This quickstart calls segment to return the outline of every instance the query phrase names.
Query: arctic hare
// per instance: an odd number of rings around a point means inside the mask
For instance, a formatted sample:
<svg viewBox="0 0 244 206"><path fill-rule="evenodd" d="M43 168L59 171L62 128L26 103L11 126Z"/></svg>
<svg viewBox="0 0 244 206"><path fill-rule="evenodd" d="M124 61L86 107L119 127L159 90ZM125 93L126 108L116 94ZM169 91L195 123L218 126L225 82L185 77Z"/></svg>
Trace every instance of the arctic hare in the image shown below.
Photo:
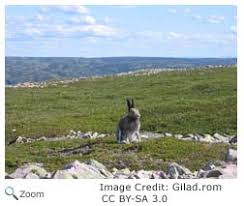
<svg viewBox="0 0 244 206"><path fill-rule="evenodd" d="M134 107L134 102L133 98L131 101L128 99L127 99L128 113L126 116L121 119L120 120L118 124L116 136L117 138L117 142L120 143L128 143L137 141L141 141L140 133L139 132L141 124L140 125L140 120L141 114L140 116L139 110Z"/></svg>

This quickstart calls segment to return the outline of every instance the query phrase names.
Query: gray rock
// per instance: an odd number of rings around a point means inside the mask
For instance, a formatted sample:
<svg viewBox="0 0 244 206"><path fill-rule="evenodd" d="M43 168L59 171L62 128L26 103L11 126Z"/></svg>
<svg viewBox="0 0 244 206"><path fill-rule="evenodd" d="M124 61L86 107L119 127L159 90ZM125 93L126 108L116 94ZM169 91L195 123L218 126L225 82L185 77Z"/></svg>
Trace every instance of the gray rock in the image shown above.
<svg viewBox="0 0 244 206"><path fill-rule="evenodd" d="M135 173L135 177L138 179L150 179L152 177L152 173L154 172L151 171L140 170Z"/></svg>
<svg viewBox="0 0 244 206"><path fill-rule="evenodd" d="M233 136L232 136L229 141L230 144L236 144L237 142L237 135Z"/></svg>
<svg viewBox="0 0 244 206"><path fill-rule="evenodd" d="M28 179L40 179L40 178L37 174L30 172L32 173L29 173L23 178Z"/></svg>
<svg viewBox="0 0 244 206"><path fill-rule="evenodd" d="M216 133L212 136L215 138L216 142L223 142L228 143L229 142L229 138L219 134L220 133Z"/></svg>
<svg viewBox="0 0 244 206"><path fill-rule="evenodd" d="M174 162L175 163L171 163L168 168L168 172L167 172L169 177L172 179L178 179L180 175L186 174L191 175L192 175L192 173L189 169Z"/></svg>
<svg viewBox="0 0 244 206"><path fill-rule="evenodd" d="M97 138L98 134L97 132L96 132L92 134L91 137L93 139Z"/></svg>
<svg viewBox="0 0 244 206"><path fill-rule="evenodd" d="M200 178L203 178L206 171L201 169L197 172L197 175L196 176Z"/></svg>
<svg viewBox="0 0 244 206"><path fill-rule="evenodd" d="M222 175L219 176L220 179L230 179L237 178L237 166L238 165L234 164L230 163L232 164L227 164L225 168L221 168L220 170L222 174Z"/></svg>
<svg viewBox="0 0 244 206"><path fill-rule="evenodd" d="M142 132L140 133L141 137L141 138L148 139L154 139L164 137L164 134L160 133L148 132Z"/></svg>
<svg viewBox="0 0 244 206"><path fill-rule="evenodd" d="M168 179L168 177L164 171L154 171L152 174L152 179Z"/></svg>
<svg viewBox="0 0 244 206"><path fill-rule="evenodd" d="M12 173L7 176L14 179L18 178L22 179L29 175L30 177L33 174L37 175L40 178L46 177L48 174L48 172L43 168L42 167L43 165L39 163L28 163L30 164L26 164L18 168Z"/></svg>
<svg viewBox="0 0 244 206"><path fill-rule="evenodd" d="M216 178L220 176L221 174L222 176L222 172L218 169L213 169L215 170L212 170L205 172L204 177L209 178Z"/></svg>
<svg viewBox="0 0 244 206"><path fill-rule="evenodd" d="M202 169L206 171L211 170L212 170L216 167L213 163L209 162L211 163L206 164Z"/></svg>
<svg viewBox="0 0 244 206"><path fill-rule="evenodd" d="M171 137L174 136L170 133L165 133L165 136L167 137Z"/></svg>
<svg viewBox="0 0 244 206"><path fill-rule="evenodd" d="M208 134L204 134L202 139L201 137L199 140L199 141L204 142L210 143L215 142L214 136L213 138L212 136Z"/></svg>
<svg viewBox="0 0 244 206"><path fill-rule="evenodd" d="M27 137L20 136L16 138L18 139L15 140L15 144L16 143L22 144L27 142Z"/></svg>
<svg viewBox="0 0 244 206"><path fill-rule="evenodd" d="M83 163L81 163L77 160L69 164L65 165L64 170L72 175L73 178L84 179L92 179L90 178L101 179L106 178L106 176L100 172L98 168L94 167L94 166Z"/></svg>
<svg viewBox="0 0 244 206"><path fill-rule="evenodd" d="M186 135L182 138L194 138L195 135L190 133Z"/></svg>
<svg viewBox="0 0 244 206"><path fill-rule="evenodd" d="M102 138L106 137L106 134L100 134L96 137L98 138Z"/></svg>
<svg viewBox="0 0 244 206"><path fill-rule="evenodd" d="M228 149L226 156L225 160L226 158L226 161L237 161L237 151L233 149Z"/></svg>
<svg viewBox="0 0 244 206"><path fill-rule="evenodd" d="M95 160L92 159L85 162L85 163L95 168L103 175L107 177L112 177L112 173L110 172L109 171L104 165Z"/></svg>
<svg viewBox="0 0 244 206"><path fill-rule="evenodd" d="M175 134L174 137L178 139L184 138L183 137L183 135L179 134Z"/></svg>
<svg viewBox="0 0 244 206"><path fill-rule="evenodd" d="M73 174L66 170L58 170L54 172L51 177L53 179L75 179L75 175L74 177Z"/></svg>

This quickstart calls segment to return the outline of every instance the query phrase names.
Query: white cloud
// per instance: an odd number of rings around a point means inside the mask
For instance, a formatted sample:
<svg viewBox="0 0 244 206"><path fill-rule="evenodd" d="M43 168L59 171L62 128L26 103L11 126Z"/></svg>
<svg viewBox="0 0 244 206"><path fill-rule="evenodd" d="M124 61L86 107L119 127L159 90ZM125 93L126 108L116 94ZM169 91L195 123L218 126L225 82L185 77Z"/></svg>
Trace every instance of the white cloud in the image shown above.
<svg viewBox="0 0 244 206"><path fill-rule="evenodd" d="M194 14L193 19L204 22L213 24L217 24L222 23L225 19L225 17L223 16L212 15L205 17L199 15L195 15Z"/></svg>
<svg viewBox="0 0 244 206"><path fill-rule="evenodd" d="M209 16L206 18L207 22L215 24L218 24L223 22L225 18L224 16L220 16L212 15L213 16Z"/></svg>
<svg viewBox="0 0 244 206"><path fill-rule="evenodd" d="M170 14L174 14L178 12L177 11L176 9L168 9L168 11Z"/></svg>
<svg viewBox="0 0 244 206"><path fill-rule="evenodd" d="M89 13L89 10L84 6L57 6L56 8L60 10L61 11L70 13L74 13L85 14Z"/></svg>
<svg viewBox="0 0 244 206"><path fill-rule="evenodd" d="M75 5L69 6L61 5L63 6L44 6L40 7L40 12L44 13L53 12L61 12L65 13L82 14L87 14L89 13L89 9L87 7L83 6L79 6Z"/></svg>
<svg viewBox="0 0 244 206"><path fill-rule="evenodd" d="M175 39L179 38L183 36L181 33L175 32L169 32L168 35L168 39Z"/></svg>
<svg viewBox="0 0 244 206"><path fill-rule="evenodd" d="M94 17L90 16L85 16L84 18L83 16L83 21L87 24L95 24L96 23L96 19Z"/></svg>

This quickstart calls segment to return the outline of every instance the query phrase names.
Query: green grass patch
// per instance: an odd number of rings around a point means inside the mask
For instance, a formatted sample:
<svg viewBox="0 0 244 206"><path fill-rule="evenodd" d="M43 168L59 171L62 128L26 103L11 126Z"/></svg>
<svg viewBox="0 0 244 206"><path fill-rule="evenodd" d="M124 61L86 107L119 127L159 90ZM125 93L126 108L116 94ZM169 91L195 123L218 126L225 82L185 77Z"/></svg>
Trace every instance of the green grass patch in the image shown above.
<svg viewBox="0 0 244 206"><path fill-rule="evenodd" d="M6 148L6 171L11 172L18 167L28 162L39 162L44 163L44 167L48 170L51 171L62 168L65 164L75 160L86 161L84 160L95 159L104 164L108 169L112 169L114 167L119 168L123 168L127 167L133 170L145 169L146 170L165 170L170 162L175 162L184 165L192 170L197 170L210 161L219 160L224 160L225 154L227 150L230 146L226 144L212 144L189 141L178 140L173 138L163 138L152 140L148 140L143 142L126 145L117 144L114 137L109 137L93 140L72 140L49 142L36 142L22 145L16 144L11 145ZM91 146L91 150L90 154L65 156L60 154L53 153L53 151L58 151L67 148L76 147L80 145L84 145L89 143Z"/></svg>
<svg viewBox="0 0 244 206"><path fill-rule="evenodd" d="M110 77L99 79L82 80L76 83L70 84L66 87L59 85L58 87L50 86L46 88L6 88L6 142L20 135L35 137L42 136L55 136L68 133L70 129L84 131L93 131L109 133L114 133L119 118L124 115L127 110L125 102L126 98L130 97L134 98L142 116L142 130L147 131L182 133L212 133L217 132L221 133L236 134L237 114L237 99L236 68L226 68L221 69L213 69L165 72L149 76L142 76L134 77L130 76L118 77ZM16 132L12 131L16 128Z"/></svg>

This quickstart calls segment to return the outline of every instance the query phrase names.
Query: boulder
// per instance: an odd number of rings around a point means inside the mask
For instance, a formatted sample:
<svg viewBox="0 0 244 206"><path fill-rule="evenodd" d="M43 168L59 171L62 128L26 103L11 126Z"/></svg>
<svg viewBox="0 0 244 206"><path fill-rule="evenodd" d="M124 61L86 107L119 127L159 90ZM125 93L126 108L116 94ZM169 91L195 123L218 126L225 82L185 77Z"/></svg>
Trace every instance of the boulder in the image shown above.
<svg viewBox="0 0 244 206"><path fill-rule="evenodd" d="M168 168L168 172L167 172L169 177L172 179L178 179L180 175L186 175L184 174L191 175L192 175L192 173L189 169L174 162L170 164Z"/></svg>
<svg viewBox="0 0 244 206"><path fill-rule="evenodd" d="M63 175L64 173L67 177L68 176L67 172L68 173L74 178L83 179L90 179L92 178L97 179L101 179L106 178L106 176L100 172L100 171L97 167L83 163L78 162L77 160L69 164L65 165L65 166L62 170L55 173L54 174L52 177L53 178L55 178L55 174L59 174ZM94 162L91 164L95 164Z"/></svg>
<svg viewBox="0 0 244 206"><path fill-rule="evenodd" d="M28 163L30 164L26 164L18 168L12 173L8 175L9 178L18 179L18 178L23 179L27 177L33 177L34 173L35 175L35 177L42 178L44 178L49 175L47 171L42 167L43 165L39 163Z"/></svg>
<svg viewBox="0 0 244 206"><path fill-rule="evenodd" d="M112 175L111 171L110 173L109 171L104 165L95 160L91 159L92 160L89 160L85 162L86 164L91 166L95 168L102 174L107 177L111 177Z"/></svg>
<svg viewBox="0 0 244 206"><path fill-rule="evenodd" d="M214 170L210 170L204 173L204 177L209 178L218 178L221 174L222 176L222 171L221 173L220 169L212 169Z"/></svg>

